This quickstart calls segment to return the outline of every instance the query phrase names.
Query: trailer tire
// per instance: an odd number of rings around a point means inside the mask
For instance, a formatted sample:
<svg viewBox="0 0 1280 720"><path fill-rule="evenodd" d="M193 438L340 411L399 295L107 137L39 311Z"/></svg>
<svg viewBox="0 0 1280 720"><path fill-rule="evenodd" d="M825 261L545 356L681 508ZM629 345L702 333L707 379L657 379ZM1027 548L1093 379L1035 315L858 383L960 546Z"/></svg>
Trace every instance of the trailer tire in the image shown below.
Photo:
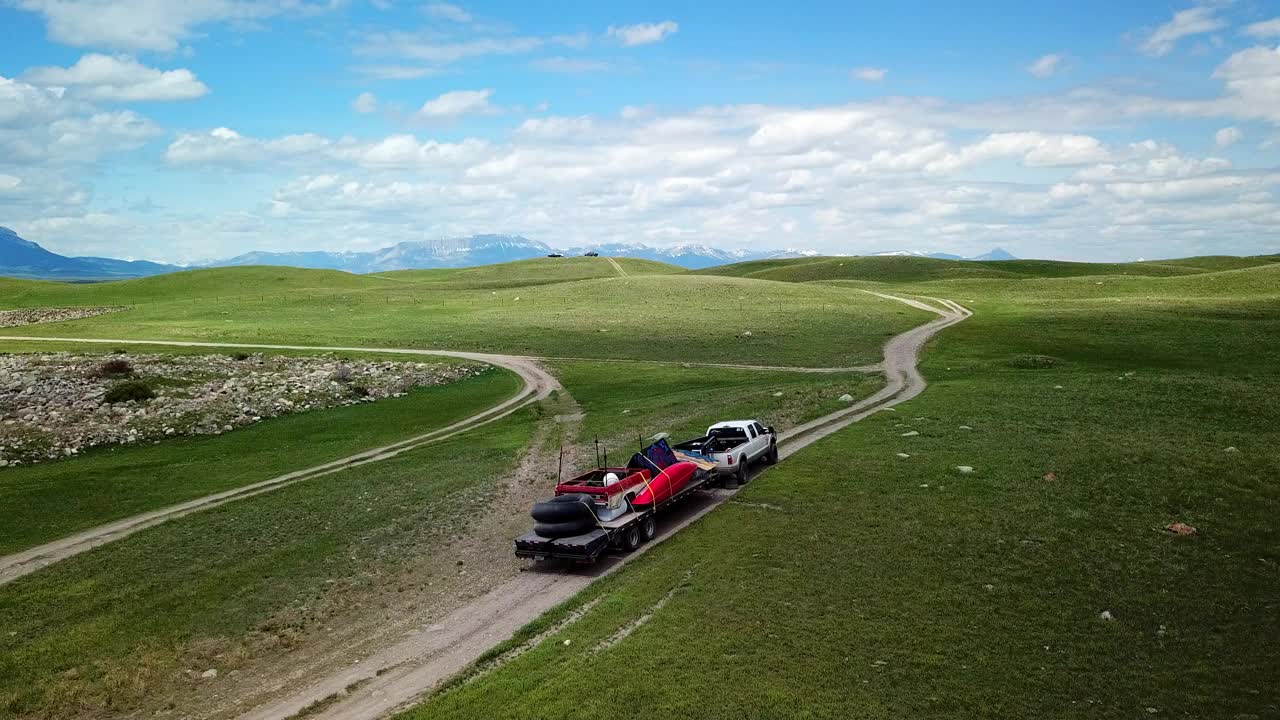
<svg viewBox="0 0 1280 720"><path fill-rule="evenodd" d="M656 520L651 514L640 522L640 533L642 542L648 542L654 539L657 534Z"/></svg>
<svg viewBox="0 0 1280 720"><path fill-rule="evenodd" d="M535 521L542 523L559 523L588 518L594 516L592 505L593 500L590 495L578 493L558 496L546 501L536 503L531 510L531 515Z"/></svg>
<svg viewBox="0 0 1280 720"><path fill-rule="evenodd" d="M638 524L633 524L623 530L620 540L623 548L628 552L632 552L639 548L641 541L641 532Z"/></svg>
<svg viewBox="0 0 1280 720"><path fill-rule="evenodd" d="M562 522L539 522L535 524L533 530L535 534L542 537L552 539L571 537L585 534L596 528L596 524L594 520L583 518Z"/></svg>

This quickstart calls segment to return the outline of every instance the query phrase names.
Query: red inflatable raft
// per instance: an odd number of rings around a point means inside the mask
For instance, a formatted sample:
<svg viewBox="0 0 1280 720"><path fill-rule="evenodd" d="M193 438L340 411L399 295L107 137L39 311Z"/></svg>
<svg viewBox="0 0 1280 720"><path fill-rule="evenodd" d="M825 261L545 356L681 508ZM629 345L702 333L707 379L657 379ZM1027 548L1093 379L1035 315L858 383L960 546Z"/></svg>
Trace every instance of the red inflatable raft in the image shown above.
<svg viewBox="0 0 1280 720"><path fill-rule="evenodd" d="M645 485L643 490L635 498L632 502L633 507L644 508L665 502L681 491L694 477L699 468L694 462L681 461L672 464L663 469Z"/></svg>

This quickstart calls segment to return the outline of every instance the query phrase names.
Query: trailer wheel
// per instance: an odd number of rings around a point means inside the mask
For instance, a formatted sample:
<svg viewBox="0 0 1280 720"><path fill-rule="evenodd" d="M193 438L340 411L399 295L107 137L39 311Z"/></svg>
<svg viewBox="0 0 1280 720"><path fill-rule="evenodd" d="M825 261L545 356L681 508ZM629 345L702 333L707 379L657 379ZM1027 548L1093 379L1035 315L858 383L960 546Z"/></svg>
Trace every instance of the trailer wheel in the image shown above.
<svg viewBox="0 0 1280 720"><path fill-rule="evenodd" d="M648 515L640 524L640 533L642 542L647 542L653 540L656 536L657 532L656 521L652 515Z"/></svg>
<svg viewBox="0 0 1280 720"><path fill-rule="evenodd" d="M638 524L633 524L624 530L621 539L623 547L627 552L632 552L639 548L641 541L641 533Z"/></svg>

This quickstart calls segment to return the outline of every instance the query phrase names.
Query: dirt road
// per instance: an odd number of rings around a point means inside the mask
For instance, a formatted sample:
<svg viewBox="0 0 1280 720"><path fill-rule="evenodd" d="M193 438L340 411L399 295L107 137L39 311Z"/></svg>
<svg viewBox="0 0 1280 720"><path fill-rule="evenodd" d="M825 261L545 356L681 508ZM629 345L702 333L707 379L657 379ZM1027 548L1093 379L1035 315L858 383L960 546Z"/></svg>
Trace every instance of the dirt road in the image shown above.
<svg viewBox="0 0 1280 720"><path fill-rule="evenodd" d="M518 574L436 622L412 632L394 644L326 676L303 681L291 692L239 716L243 720L285 720L310 707L307 720L375 720L409 705L544 612L565 601L594 581L643 553L732 497L737 491L714 490L690 499L662 519L659 536L629 556L609 558L588 569L529 570ZM918 354L926 341L941 330L970 316L970 311L950 301L929 298L936 306L909 298L881 295L941 315L938 319L890 339L884 349L885 388L870 397L841 410L783 433L779 457L788 457L800 449L871 414L919 395L927 385L917 368Z"/></svg>

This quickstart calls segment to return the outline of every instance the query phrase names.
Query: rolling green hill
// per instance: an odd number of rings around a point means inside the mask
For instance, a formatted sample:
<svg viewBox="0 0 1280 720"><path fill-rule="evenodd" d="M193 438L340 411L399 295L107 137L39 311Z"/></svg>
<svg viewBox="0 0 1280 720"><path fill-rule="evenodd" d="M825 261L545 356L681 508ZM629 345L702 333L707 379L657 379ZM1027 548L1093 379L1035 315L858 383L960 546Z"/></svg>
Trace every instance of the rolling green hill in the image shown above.
<svg viewBox="0 0 1280 720"><path fill-rule="evenodd" d="M1280 589L1280 484L1280 409L1270 399L1280 394L1280 264L1192 275L952 279L880 286L965 301L976 315L936 338L921 367L932 385L922 396L811 446L756 480L729 503L526 628L498 651L520 650L498 669L458 682L401 719L520 718L531 707L543 718L611 717L1008 718L1267 717L1280 708L1280 632L1274 620ZM1197 528L1189 538L1164 530L1173 522ZM536 643L530 639L567 618L577 618Z"/></svg>
<svg viewBox="0 0 1280 720"><path fill-rule="evenodd" d="M449 271L444 282L407 282L338 272L257 267L213 269L109 284L77 285L9 280L0 285L0 307L127 305L129 310L77 321L23 327L21 334L64 336L385 347L446 348L552 356L839 366L858 365L876 361L885 338L928 319L929 314L852 289L689 274L642 274L550 282L546 264L533 260L472 271ZM557 270L611 266L607 260L583 258L595 262L554 266ZM642 261L622 266L652 270L655 264ZM491 287L504 274L506 287Z"/></svg>
<svg viewBox="0 0 1280 720"><path fill-rule="evenodd" d="M397 271L377 274L373 277L430 284L434 287L477 288L497 288L544 284L620 276L616 267L606 257L565 257L561 258L540 258L515 262L458 269L416 270ZM628 275L662 274L684 273L684 269L674 265L649 260L629 258L614 258L614 262Z"/></svg>
<svg viewBox="0 0 1280 720"><path fill-rule="evenodd" d="M935 280L960 280L978 278L1002 278L1013 279L1123 275L1142 276L1176 276L1271 265L1278 261L1274 256L1246 257L1203 257L1180 260L1125 263L1087 263L1043 260L965 261L906 256L853 256L754 261L722 266L698 272L705 274L794 282L841 280L858 280L876 282L921 282Z"/></svg>

